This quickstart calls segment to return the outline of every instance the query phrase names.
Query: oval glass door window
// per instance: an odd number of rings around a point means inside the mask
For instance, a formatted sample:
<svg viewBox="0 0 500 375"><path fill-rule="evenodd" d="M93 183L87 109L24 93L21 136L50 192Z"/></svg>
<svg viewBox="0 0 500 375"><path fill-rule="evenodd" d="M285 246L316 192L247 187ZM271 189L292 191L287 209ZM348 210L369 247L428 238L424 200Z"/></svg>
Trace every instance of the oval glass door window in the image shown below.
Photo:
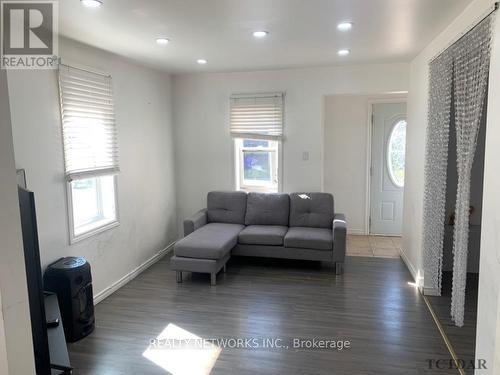
<svg viewBox="0 0 500 375"><path fill-rule="evenodd" d="M387 160L387 165L390 177L392 181L396 186L401 188L404 187L405 169L405 155L406 133L407 122L404 120L399 120L394 126L391 132L388 143Z"/></svg>

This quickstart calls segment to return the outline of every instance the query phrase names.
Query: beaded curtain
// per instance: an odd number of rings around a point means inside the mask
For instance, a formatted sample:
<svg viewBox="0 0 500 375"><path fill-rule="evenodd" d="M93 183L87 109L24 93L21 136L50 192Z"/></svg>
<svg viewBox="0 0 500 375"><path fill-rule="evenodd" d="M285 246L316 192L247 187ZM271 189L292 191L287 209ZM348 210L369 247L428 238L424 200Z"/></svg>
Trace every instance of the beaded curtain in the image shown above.
<svg viewBox="0 0 500 375"><path fill-rule="evenodd" d="M483 108L487 91L489 72L491 48L491 34L492 17L488 17L462 39L455 48L454 81L455 120L457 136L457 162L458 182L455 212L454 243L453 248L454 259L451 316L457 326L463 327L467 265L469 226L469 212L471 175Z"/></svg>
<svg viewBox="0 0 500 375"><path fill-rule="evenodd" d="M493 16L489 16L452 46L430 63L430 85L425 177L426 181L424 195L424 232L423 236L425 276L426 286L440 293L441 285L445 211L448 147L455 147L448 144L452 99L455 108L454 115L457 137L457 161L458 183L456 199L453 250L453 275L451 317L457 326L463 327L467 265L469 225L470 181L482 113L487 89L491 48L491 31Z"/></svg>
<svg viewBox="0 0 500 375"><path fill-rule="evenodd" d="M436 294L441 292L441 269L442 265L445 213L448 148L452 90L453 68L451 49L444 52L430 64L430 83L427 140L426 151L425 174L424 207L423 239L425 280L426 288L431 288Z"/></svg>

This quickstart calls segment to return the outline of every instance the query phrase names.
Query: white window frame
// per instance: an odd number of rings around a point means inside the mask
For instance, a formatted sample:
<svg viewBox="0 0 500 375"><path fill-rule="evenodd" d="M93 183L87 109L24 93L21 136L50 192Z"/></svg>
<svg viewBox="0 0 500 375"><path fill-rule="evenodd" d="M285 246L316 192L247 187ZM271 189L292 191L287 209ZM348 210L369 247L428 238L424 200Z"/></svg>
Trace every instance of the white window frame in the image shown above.
<svg viewBox="0 0 500 375"><path fill-rule="evenodd" d="M70 240L70 244L76 243L108 230L116 227L120 225L120 218L118 202L118 188L117 175L113 175L113 177L115 213L115 219L102 225L99 225L87 231L77 235L75 234L74 211L71 181L66 181L66 193L67 197L69 230ZM89 176L89 178L96 178L108 176L108 175ZM98 194L100 193L101 188L99 185Z"/></svg>
<svg viewBox="0 0 500 375"><path fill-rule="evenodd" d="M116 227L120 225L120 218L119 201L118 197L119 193L118 188L118 171L101 171L97 169L94 173L86 173L78 179L97 178L110 176L113 178L115 218L100 225L96 225L94 228L79 234L75 234L74 210L73 199L73 194L71 185L72 181L77 181L67 177L66 175L66 194L67 210L69 230L69 241L70 245L74 244ZM106 76L110 75L106 73L97 71L95 69L73 63L74 62L61 61L60 65L87 72ZM100 185L98 190L101 190Z"/></svg>
<svg viewBox="0 0 500 375"><path fill-rule="evenodd" d="M244 138L233 138L233 169L235 176L235 189L247 192L260 192L264 193L277 192L282 192L282 173L283 169L282 144L281 140L274 138L270 139L246 137ZM273 174L273 179L278 182L272 187L264 182L260 183L249 184L244 182L244 151L268 152L272 152L276 149L273 147L263 148L265 147L247 148L243 147L243 140L263 141L276 142L277 146L274 156L271 156L271 170Z"/></svg>

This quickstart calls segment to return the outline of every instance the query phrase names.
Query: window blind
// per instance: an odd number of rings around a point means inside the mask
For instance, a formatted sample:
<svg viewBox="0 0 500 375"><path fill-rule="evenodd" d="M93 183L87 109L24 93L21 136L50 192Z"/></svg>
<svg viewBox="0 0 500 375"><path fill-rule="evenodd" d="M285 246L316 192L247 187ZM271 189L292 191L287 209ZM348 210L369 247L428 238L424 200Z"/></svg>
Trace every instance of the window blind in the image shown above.
<svg viewBox="0 0 500 375"><path fill-rule="evenodd" d="M66 176L69 181L73 180L117 173L119 171L117 138L111 77L77 68L61 64L59 68L59 78L62 124Z"/></svg>
<svg viewBox="0 0 500 375"><path fill-rule="evenodd" d="M283 136L284 100L284 93L271 93L269 94L254 94L232 95L230 101L230 132L233 137L246 138L262 138L279 139Z"/></svg>

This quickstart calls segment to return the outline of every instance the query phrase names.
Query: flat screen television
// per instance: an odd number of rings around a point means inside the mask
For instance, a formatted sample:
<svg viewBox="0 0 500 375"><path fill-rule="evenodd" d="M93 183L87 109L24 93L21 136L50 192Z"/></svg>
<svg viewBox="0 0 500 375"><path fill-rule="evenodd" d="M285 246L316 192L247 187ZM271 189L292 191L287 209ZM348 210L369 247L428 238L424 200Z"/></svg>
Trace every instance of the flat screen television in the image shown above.
<svg viewBox="0 0 500 375"><path fill-rule="evenodd" d="M22 232L23 240L28 293L32 332L36 372L39 375L51 375L51 370L49 348L43 289L38 237L34 193L18 186Z"/></svg>

